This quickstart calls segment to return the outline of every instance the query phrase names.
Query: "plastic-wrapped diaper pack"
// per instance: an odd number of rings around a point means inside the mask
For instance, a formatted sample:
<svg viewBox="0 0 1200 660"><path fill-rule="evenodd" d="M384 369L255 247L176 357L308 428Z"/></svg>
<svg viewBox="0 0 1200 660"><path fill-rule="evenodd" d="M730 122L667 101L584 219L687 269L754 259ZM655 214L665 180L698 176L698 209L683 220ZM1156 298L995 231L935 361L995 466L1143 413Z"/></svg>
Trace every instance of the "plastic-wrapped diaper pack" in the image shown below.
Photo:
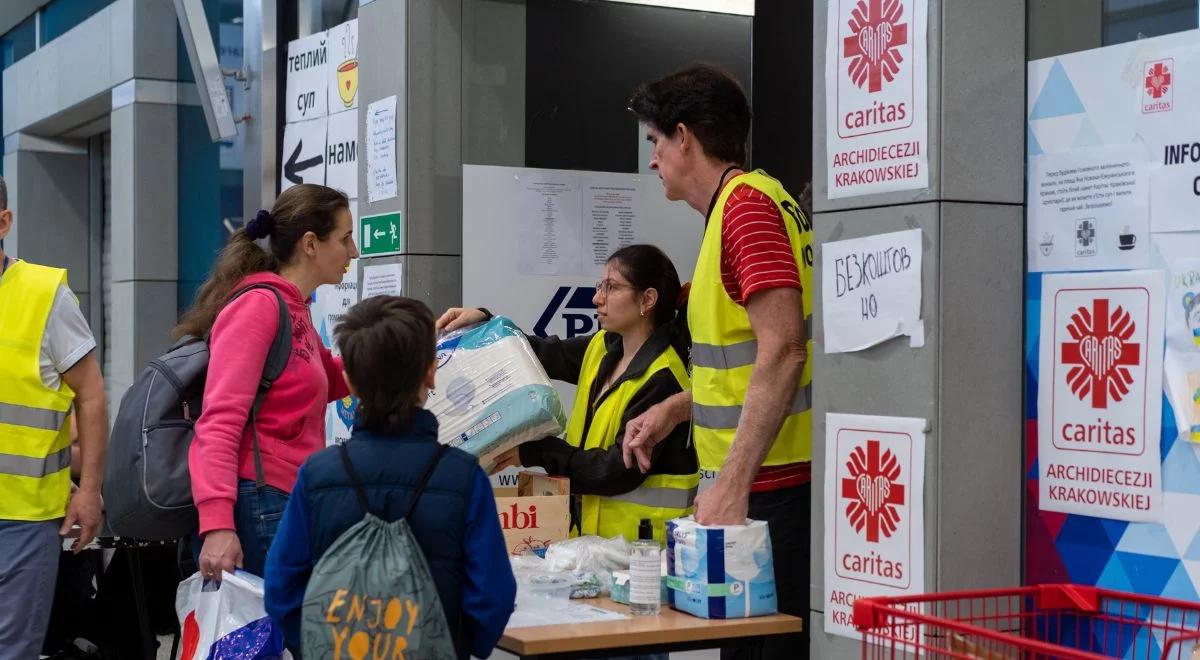
<svg viewBox="0 0 1200 660"><path fill-rule="evenodd" d="M498 454L527 441L561 434L565 426L565 416L557 393L519 328L505 317L496 317L485 323L451 333L438 340L436 388L430 394L426 406L439 419L439 441L477 455L486 468Z"/></svg>
<svg viewBox="0 0 1200 660"><path fill-rule="evenodd" d="M667 562L670 603L674 608L702 618L719 619L744 618L774 614L778 611L770 538L767 523L763 521L748 521L747 525L725 526L706 526L696 523L691 516L667 522Z"/></svg>

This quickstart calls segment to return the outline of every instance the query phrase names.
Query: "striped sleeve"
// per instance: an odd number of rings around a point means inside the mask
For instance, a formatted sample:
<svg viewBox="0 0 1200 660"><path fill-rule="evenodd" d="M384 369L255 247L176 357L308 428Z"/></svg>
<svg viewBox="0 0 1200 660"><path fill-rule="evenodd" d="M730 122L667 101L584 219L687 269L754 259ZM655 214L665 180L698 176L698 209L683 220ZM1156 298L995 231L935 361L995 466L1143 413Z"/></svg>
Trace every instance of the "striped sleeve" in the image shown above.
<svg viewBox="0 0 1200 660"><path fill-rule="evenodd" d="M741 184L729 196L723 210L722 241L722 277L726 290L734 301L743 306L750 297L760 291L776 288L802 288L798 266L792 252L780 210L766 194L746 184Z"/></svg>

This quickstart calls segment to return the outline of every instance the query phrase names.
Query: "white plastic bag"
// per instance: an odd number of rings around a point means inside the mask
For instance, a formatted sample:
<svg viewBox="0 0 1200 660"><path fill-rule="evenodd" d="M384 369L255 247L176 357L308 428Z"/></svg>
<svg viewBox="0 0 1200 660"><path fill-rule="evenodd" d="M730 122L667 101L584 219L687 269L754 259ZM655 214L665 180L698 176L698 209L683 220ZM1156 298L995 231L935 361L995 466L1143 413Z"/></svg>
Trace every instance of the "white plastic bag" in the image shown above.
<svg viewBox="0 0 1200 660"><path fill-rule="evenodd" d="M176 598L176 609L181 628L181 660L265 660L290 659L291 655L283 650L282 636L266 614L263 602L263 582L261 578L239 570L236 574L224 573L221 583L204 579L197 573L183 581L178 588Z"/></svg>

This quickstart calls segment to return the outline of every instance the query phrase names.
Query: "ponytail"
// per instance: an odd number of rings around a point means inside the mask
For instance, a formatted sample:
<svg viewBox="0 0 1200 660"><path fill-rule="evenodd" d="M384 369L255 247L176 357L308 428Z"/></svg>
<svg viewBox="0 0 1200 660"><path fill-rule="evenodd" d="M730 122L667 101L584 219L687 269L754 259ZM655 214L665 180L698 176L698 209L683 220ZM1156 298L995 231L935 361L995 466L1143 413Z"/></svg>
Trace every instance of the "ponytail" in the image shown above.
<svg viewBox="0 0 1200 660"><path fill-rule="evenodd" d="M261 210L242 229L235 232L221 252L212 273L200 289L193 305L171 333L176 340L185 336L204 337L210 332L216 318L239 282L251 275L262 272L278 272L283 265L291 261L301 240L307 233L312 232L321 240L326 239L336 226L338 211L350 209L348 197L338 190L317 184L301 184L289 188L279 195L271 211ZM269 239L269 252L255 243L257 239Z"/></svg>
<svg viewBox="0 0 1200 660"><path fill-rule="evenodd" d="M245 278L255 273L278 270L278 264L275 258L261 247L243 229L236 231L222 250L212 273L199 290L194 304L183 317L172 333L173 338L177 340L185 336L202 337L209 333L219 312L237 284Z"/></svg>

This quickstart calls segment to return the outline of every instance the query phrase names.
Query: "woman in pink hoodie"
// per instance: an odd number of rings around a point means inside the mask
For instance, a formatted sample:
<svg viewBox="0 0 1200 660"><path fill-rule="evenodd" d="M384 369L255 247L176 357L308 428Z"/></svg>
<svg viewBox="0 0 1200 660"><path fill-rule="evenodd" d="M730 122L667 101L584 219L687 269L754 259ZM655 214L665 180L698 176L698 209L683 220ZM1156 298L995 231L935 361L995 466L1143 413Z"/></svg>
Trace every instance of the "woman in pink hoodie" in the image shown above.
<svg viewBox="0 0 1200 660"><path fill-rule="evenodd" d="M323 185L301 184L281 193L271 211L261 211L229 240L208 280L200 289L195 303L176 329L176 335L209 336L210 362L203 399L204 405L189 453L189 470L203 544L199 554L199 569L205 577L219 580L222 573L239 567L261 576L267 553L300 467L309 455L325 447L325 412L327 404L349 394L342 376L342 363L325 348L312 324L308 303L318 285L339 283L351 260L358 256L347 196ZM253 289L230 301L232 294L251 284L268 284L286 301L292 327L292 351L286 367L265 396L256 420L265 487L256 487L252 432L247 419L279 321L279 300L270 289ZM254 242L268 238L269 251Z"/></svg>

